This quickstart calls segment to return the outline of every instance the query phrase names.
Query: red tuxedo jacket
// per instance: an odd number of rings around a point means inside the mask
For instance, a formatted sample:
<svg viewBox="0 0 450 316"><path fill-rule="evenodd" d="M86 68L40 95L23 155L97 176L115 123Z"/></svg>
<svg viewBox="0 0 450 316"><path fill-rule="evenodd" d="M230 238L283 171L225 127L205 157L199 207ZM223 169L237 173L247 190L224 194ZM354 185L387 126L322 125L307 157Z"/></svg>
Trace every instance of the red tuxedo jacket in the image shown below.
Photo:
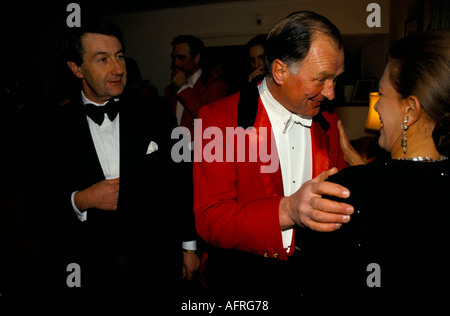
<svg viewBox="0 0 450 316"><path fill-rule="evenodd" d="M192 88L187 88L178 94L177 93L178 88L173 85L168 86L165 91L165 97L170 100L174 113L176 113L177 100L183 103L184 109L180 123L180 125L189 128L193 136L194 121L200 108L204 105L208 104L225 97L227 93L228 86L223 81L209 77L207 82L204 85L200 77L196 82Z"/></svg>
<svg viewBox="0 0 450 316"><path fill-rule="evenodd" d="M194 207L197 231L205 241L217 247L238 249L270 257L286 260L288 255L283 246L279 220L279 203L284 194L280 167L274 173L261 173L261 166L266 164L258 157L256 162L203 162L194 162ZM202 121L202 131L211 126L219 127L225 136L225 128L249 125L259 128L266 127L268 131L267 135L273 135L269 119L255 86L252 91L238 93L201 108L198 116ZM314 120L311 128L313 163L313 177L333 167L340 169L346 167L340 147L337 126L337 115L322 111ZM233 148L227 148L227 143L219 139L212 139L216 146L223 146L223 153ZM196 143L196 154L207 146L212 146L203 138L202 148ZM268 149L274 140L267 137ZM235 141L234 154L239 150ZM291 244L291 254L295 245Z"/></svg>

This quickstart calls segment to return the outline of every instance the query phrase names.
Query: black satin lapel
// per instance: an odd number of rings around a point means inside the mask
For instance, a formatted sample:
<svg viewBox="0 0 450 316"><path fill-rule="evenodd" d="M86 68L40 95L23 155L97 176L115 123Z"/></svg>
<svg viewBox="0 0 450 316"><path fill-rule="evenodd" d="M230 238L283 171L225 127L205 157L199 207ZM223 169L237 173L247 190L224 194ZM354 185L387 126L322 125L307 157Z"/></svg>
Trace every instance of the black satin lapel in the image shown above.
<svg viewBox="0 0 450 316"><path fill-rule="evenodd" d="M138 164L140 160L146 153L146 143L144 138L146 134L140 121L142 118L137 113L133 113L124 107L122 99L121 101L122 110L119 113L119 135L120 141L120 176L125 175Z"/></svg>
<svg viewBox="0 0 450 316"><path fill-rule="evenodd" d="M76 110L74 122L74 126L75 136L78 135L79 142L78 143L79 157L81 161L82 166L86 171L86 175L92 182L92 184L105 179L104 175L95 147L91 134L87 120L86 115L82 109L81 100L80 101L80 107Z"/></svg>
<svg viewBox="0 0 450 316"><path fill-rule="evenodd" d="M254 125L255 120L257 113L258 107L259 95L258 86L256 81L252 81L241 91L238 103L237 120L238 126L245 128L247 128Z"/></svg>
<svg viewBox="0 0 450 316"><path fill-rule="evenodd" d="M326 132L327 132L330 127L330 125L329 123L322 114L323 113L320 113L314 117L313 120L314 121L316 121L322 129Z"/></svg>

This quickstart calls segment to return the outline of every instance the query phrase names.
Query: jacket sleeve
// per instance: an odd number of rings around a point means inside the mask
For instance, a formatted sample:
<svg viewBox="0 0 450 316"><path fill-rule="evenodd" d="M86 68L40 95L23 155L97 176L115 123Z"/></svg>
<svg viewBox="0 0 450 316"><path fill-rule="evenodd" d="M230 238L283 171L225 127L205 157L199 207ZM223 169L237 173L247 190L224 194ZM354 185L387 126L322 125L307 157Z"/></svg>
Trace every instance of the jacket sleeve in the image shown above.
<svg viewBox="0 0 450 316"><path fill-rule="evenodd" d="M224 155L229 148L224 144L223 137L215 137L210 141L203 139L202 145L196 143L195 147L197 159L194 159L194 210L196 221L196 227L199 234L205 241L217 247L237 249L283 260L287 259L286 251L283 247L281 231L279 223L279 204L282 196L260 197L241 202L239 196L243 187L238 185L241 177L250 177L250 174L245 174L245 168L239 168L237 165L246 163L206 161L204 156L201 162L198 158L205 150L206 146L210 148L215 147L217 151L223 150ZM220 126L209 106L207 106L200 109L199 116L202 120L202 134L207 128ZM222 126L220 130L224 132L226 128Z"/></svg>

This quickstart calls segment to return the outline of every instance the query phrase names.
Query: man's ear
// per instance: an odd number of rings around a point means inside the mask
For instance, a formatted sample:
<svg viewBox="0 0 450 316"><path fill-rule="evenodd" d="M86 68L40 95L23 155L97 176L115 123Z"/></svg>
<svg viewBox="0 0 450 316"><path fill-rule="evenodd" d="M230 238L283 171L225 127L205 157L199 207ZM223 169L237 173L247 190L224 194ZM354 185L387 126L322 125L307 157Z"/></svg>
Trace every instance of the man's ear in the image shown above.
<svg viewBox="0 0 450 316"><path fill-rule="evenodd" d="M288 74L289 74L289 70L287 66L284 62L279 59L275 59L272 64L272 77L274 81L276 84L282 86L285 81Z"/></svg>
<svg viewBox="0 0 450 316"><path fill-rule="evenodd" d="M68 66L76 77L80 79L83 79L84 77L81 71L79 66L76 63L71 61L67 61L67 64Z"/></svg>
<svg viewBox="0 0 450 316"><path fill-rule="evenodd" d="M201 59L201 55L199 53L193 58L195 59L193 59L197 66L198 64L199 66L199 63Z"/></svg>
<svg viewBox="0 0 450 316"><path fill-rule="evenodd" d="M405 115L408 116L408 124L409 126L415 123L419 118L421 114L421 106L420 102L416 96L411 95L403 100L403 101L405 108Z"/></svg>

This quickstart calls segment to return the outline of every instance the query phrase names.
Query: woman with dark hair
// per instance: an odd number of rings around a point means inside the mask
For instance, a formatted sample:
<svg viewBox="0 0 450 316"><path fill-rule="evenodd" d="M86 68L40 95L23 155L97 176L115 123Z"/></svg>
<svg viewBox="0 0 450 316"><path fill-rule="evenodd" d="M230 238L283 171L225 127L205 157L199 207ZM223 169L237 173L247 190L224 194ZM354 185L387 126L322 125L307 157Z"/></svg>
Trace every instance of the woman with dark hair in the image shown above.
<svg viewBox="0 0 450 316"><path fill-rule="evenodd" d="M338 231L328 234L308 232L307 241L300 245L309 261L310 268L319 271L328 266L328 273L322 276L322 282L311 282L310 289L313 294L400 295L450 294L450 275L448 249L450 237L450 167L448 157L450 153L450 30L443 30L406 37L393 43L389 52L387 65L380 83L380 98L375 107L383 124L380 133L379 145L391 154L392 160L347 168L327 180L346 186L352 194L346 202L354 206L355 211L349 223L342 226Z"/></svg>
<svg viewBox="0 0 450 316"><path fill-rule="evenodd" d="M266 44L266 40L267 36L266 34L259 34L254 37L249 41L247 42L246 46L248 53L250 64L252 71L249 75L248 82L250 82L255 78L259 76L263 76L265 74L264 57L264 52Z"/></svg>

